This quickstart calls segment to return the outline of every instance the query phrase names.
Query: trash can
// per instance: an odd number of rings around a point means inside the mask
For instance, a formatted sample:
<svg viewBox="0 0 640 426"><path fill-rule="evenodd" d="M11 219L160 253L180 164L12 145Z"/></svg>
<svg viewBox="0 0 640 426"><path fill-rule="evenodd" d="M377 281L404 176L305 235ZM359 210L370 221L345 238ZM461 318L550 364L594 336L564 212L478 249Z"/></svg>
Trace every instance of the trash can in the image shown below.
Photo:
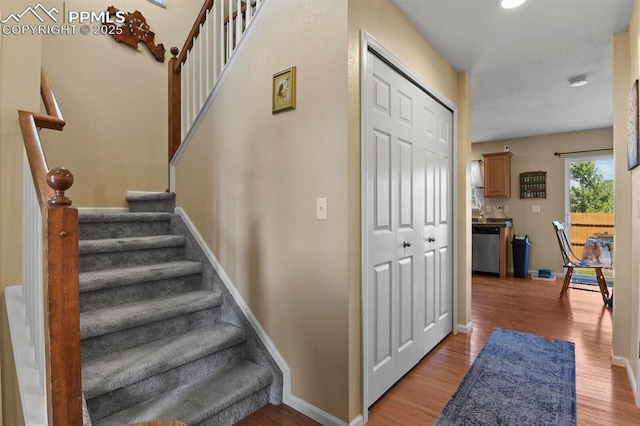
<svg viewBox="0 0 640 426"><path fill-rule="evenodd" d="M526 278L528 274L529 256L530 243L527 235L523 236L514 236L512 242L513 257L514 269L514 276L520 278Z"/></svg>

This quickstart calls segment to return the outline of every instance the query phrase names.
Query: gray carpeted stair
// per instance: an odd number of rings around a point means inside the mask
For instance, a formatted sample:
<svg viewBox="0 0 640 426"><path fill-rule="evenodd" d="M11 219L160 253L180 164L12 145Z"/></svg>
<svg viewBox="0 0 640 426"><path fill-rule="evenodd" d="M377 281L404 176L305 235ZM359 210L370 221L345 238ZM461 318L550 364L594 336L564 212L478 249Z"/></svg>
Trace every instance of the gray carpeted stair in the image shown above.
<svg viewBox="0 0 640 426"><path fill-rule="evenodd" d="M179 420L190 425L230 425L270 402L280 404L282 397L282 374L233 300L178 216L173 214L174 194L127 195L132 213L80 213L80 282L83 391L93 425L125 425L132 422L165 419Z"/></svg>
<svg viewBox="0 0 640 426"><path fill-rule="evenodd" d="M131 193L126 196L126 201L128 202L131 212L166 212L173 213L175 204L175 193Z"/></svg>

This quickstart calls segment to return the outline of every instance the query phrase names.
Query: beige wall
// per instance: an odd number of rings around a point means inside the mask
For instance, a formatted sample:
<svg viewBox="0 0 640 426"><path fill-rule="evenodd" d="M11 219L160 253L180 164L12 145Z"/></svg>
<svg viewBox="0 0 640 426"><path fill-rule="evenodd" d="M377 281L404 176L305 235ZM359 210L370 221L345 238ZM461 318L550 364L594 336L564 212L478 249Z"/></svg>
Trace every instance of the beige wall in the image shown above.
<svg viewBox="0 0 640 426"><path fill-rule="evenodd" d="M290 367L292 394L343 420L348 417L348 352L347 231L347 3L340 0L325 0L321 9L315 0L270 0L259 24L212 105L212 112L203 121L176 169L177 204L184 208ZM297 109L271 115L271 75L292 66L297 66ZM328 221L315 220L316 197L328 197Z"/></svg>
<svg viewBox="0 0 640 426"><path fill-rule="evenodd" d="M110 4L121 10L131 12L138 10L144 15L155 34L155 42L164 44L167 51L165 63L157 62L145 46L140 43L137 51L105 35L43 36L42 64L49 74L67 125L62 133L47 135L43 142L50 166L62 165L74 173L75 182L68 194L75 206L125 206L126 190L163 191L168 188L167 127L167 69L171 45L181 48L204 0L169 1L166 10L146 1L132 0L108 0L92 1L89 7L83 0L66 0L66 10L105 10ZM50 6L57 4L62 11L62 0L46 3Z"/></svg>
<svg viewBox="0 0 640 426"><path fill-rule="evenodd" d="M361 313L360 192L361 173L360 166L360 31L365 30L415 72L457 105L457 144L455 149L458 190L456 197L459 209L455 218L459 231L456 238L458 258L458 324L467 324L471 319L470 304L470 273L463 266L470 264L468 247L470 220L467 220L468 182L466 175L467 156L470 150L469 125L470 86L466 74L458 75L395 7L390 0L349 0L349 219L349 371L350 375L349 392L349 419L353 418L362 412L362 395Z"/></svg>
<svg viewBox="0 0 640 426"><path fill-rule="evenodd" d="M631 171L627 171L627 123L626 100L633 82L640 77L639 52L640 44L638 38L640 34L640 2L636 0L629 27L628 32L613 37L614 137L616 172L615 192L616 278L614 297L614 321L613 352L616 357L615 361L627 360L634 374L638 377L638 342L639 268L637 260L640 254L640 213L637 208L640 201L640 167Z"/></svg>
<svg viewBox="0 0 640 426"><path fill-rule="evenodd" d="M39 75L41 39L36 36L0 36L0 197L3 201L0 206L0 328L2 335L0 342L2 348L0 352L2 388L0 403L1 413L0 422L11 426L23 424L22 411L18 393L4 298L4 288L21 284L21 216L23 143L17 119L17 109L39 111ZM7 0L0 0L0 11L20 11L29 3L25 1Z"/></svg>
<svg viewBox="0 0 640 426"><path fill-rule="evenodd" d="M459 87L469 90L466 75L460 82L457 74L419 35L388 0L349 1L348 56L344 45L347 12L342 4L325 15L305 0L289 12L300 17L301 27L312 21L314 25L303 31L295 25L286 28L274 27L282 3L274 1L257 32L246 50L213 106L225 104L226 96L251 93L254 98L246 103L237 101L223 113L212 114L204 121L177 169L178 204L184 206L291 367L293 394L344 420L351 419L361 413L360 230L360 143L359 30L364 28L450 99L457 103ZM269 113L269 74L292 65L298 65L298 110L274 116ZM329 197L329 222L323 223L313 220L314 198L323 194ZM465 190L468 130L465 137L458 136L463 194ZM244 111L254 124L251 128L228 124L236 109ZM275 58L271 58L267 47L278 45L293 32L299 35ZM326 343L326 356L310 358L311 340ZM310 318L331 325L333 330L308 330L306 325ZM259 66L266 74L248 81L244 74ZM347 75L349 83L349 130L345 121ZM292 306L292 297L295 302L312 306L312 314ZM293 244L299 248L299 256L275 247L288 247ZM314 82L319 78L332 83L320 91ZM212 183L197 190L192 187L203 179ZM316 31L332 35L318 43ZM288 271L288 265L303 264L300 270ZM332 108L322 108L328 98L332 99ZM315 253L305 254L308 247L313 247ZM471 316L463 309L462 318Z"/></svg>
<svg viewBox="0 0 640 426"><path fill-rule="evenodd" d="M472 160L482 160L482 154L502 151L504 145L508 145L513 155L511 159L511 198L486 198L486 204L492 206L492 212L487 213L487 217L502 217L494 206L507 205L509 210L506 215L514 219L514 232L518 235L528 235L531 243L530 249L529 270L536 270L540 268L546 268L559 273L563 273L562 260L552 224L554 220L565 222L565 159L573 155L554 156L554 152L576 151L609 148L613 148L613 133L611 128L572 132L472 144ZM527 171L547 171L547 198L529 199L521 199L519 195L519 174ZM532 213L532 205L540 205L540 213ZM576 154L572 157L583 156L587 154ZM607 151L595 154L607 154ZM618 280L616 275L616 286Z"/></svg>

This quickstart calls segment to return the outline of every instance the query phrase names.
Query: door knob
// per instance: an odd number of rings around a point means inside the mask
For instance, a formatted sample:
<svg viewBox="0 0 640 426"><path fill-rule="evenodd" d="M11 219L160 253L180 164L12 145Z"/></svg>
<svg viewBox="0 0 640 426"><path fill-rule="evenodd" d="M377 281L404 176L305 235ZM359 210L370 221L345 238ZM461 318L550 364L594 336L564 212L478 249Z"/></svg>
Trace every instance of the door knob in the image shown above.
<svg viewBox="0 0 640 426"><path fill-rule="evenodd" d="M428 242L434 242L436 241L435 238L429 237L428 240Z"/></svg>
<svg viewBox="0 0 640 426"><path fill-rule="evenodd" d="M405 248L412 246L411 245L409 242L405 241L402 243L402 246Z"/></svg>

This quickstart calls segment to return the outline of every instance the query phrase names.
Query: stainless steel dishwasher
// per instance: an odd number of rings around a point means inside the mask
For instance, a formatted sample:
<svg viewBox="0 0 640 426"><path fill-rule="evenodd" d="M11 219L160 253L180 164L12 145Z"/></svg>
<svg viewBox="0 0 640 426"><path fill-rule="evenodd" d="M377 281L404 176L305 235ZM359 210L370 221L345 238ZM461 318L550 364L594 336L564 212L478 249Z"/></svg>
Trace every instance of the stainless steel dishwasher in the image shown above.
<svg viewBox="0 0 640 426"><path fill-rule="evenodd" d="M472 272L488 274L499 276L500 270L500 228L495 226L485 225L474 225L472 227Z"/></svg>

